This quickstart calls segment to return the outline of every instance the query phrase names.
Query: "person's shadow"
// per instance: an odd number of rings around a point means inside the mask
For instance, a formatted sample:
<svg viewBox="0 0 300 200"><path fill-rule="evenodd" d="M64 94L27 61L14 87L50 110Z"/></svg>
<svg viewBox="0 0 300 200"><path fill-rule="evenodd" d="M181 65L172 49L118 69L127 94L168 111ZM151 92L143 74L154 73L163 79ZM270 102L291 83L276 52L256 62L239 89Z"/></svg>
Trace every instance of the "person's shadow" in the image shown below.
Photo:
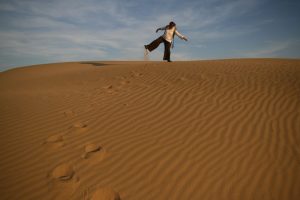
<svg viewBox="0 0 300 200"><path fill-rule="evenodd" d="M80 64L88 64L96 66L103 66L108 64L94 62L80 62Z"/></svg>

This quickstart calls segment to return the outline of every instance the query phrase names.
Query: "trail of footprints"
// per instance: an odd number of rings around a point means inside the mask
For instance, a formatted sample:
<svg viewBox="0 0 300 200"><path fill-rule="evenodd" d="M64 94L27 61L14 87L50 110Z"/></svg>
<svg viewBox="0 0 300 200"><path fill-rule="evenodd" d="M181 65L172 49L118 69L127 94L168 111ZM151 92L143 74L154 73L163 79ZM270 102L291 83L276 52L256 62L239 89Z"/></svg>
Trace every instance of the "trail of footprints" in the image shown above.
<svg viewBox="0 0 300 200"><path fill-rule="evenodd" d="M143 74L139 72L135 71L131 71L129 76L130 76L129 80L126 76L121 76L117 77L119 83L115 85L110 84L108 85L103 86L102 89L104 89L105 92L109 94L115 94L120 90L124 88L124 86L128 85L128 84L132 83L132 81L131 79L139 78L143 76Z"/></svg>
<svg viewBox="0 0 300 200"><path fill-rule="evenodd" d="M58 184L60 189L62 193L67 193L71 196L76 190L79 186L80 182L73 165L69 162L65 162L57 165L49 172L48 177L50 178L52 186ZM67 133L61 133L49 136L44 143L51 148L57 149L63 147L65 143L66 136L70 133L83 133L87 131L88 127L86 123L77 121L70 126ZM95 163L102 161L106 157L106 153L104 149L99 145L94 143L89 143L82 147L83 153L78 157L83 162L87 161L93 156L92 162L88 162L85 164L91 164ZM84 199L99 200L121 200L119 193L112 188L108 187L100 187L93 189L93 192L90 196L89 194L84 196ZM125 86L132 82L124 76L118 78L120 84L114 85L107 85L102 88L105 93L112 94L116 93ZM67 110L63 113L66 118L72 119L78 115L72 110ZM144 75L143 74L135 71L131 71L130 78L138 78ZM60 198L58 199L63 199L68 198L65 194L60 194L55 196Z"/></svg>
<svg viewBox="0 0 300 200"><path fill-rule="evenodd" d="M80 182L73 165L69 162L65 162L57 165L49 173L47 177L50 178L50 183L51 188L55 185L59 185L61 194L55 196L61 199L65 199L67 195L72 195L76 190L79 186ZM83 151L79 158L82 161L87 160L92 157L94 162L89 162L85 164L91 164L96 163L101 161L105 158L106 154L105 150L99 145L94 143L87 143L82 147ZM109 187L100 187L95 189L91 196L84 197L84 199L98 200L121 200L119 193L113 189ZM45 144L55 149L63 147L64 145L65 136L69 133L59 133L48 137L43 144ZM75 122L69 129L70 133L78 133L86 131L88 127L86 123L80 122ZM77 115L74 112L69 110L64 112L65 117L73 117Z"/></svg>
<svg viewBox="0 0 300 200"><path fill-rule="evenodd" d="M54 195L60 199L67 199L66 195L72 195L78 188L80 184L79 178L76 174L74 167L70 162L65 162L57 165L49 172L48 177L51 181L51 186L58 185L61 193ZM73 123L69 128L68 126L68 132L65 132L49 136L44 143L51 148L58 149L64 147L65 141L68 134L81 133L85 133L88 129L88 125L84 122L78 121ZM104 150L100 145L93 143L87 143L82 148L82 154L78 156L78 160L79 159L86 164L93 164L102 161L106 156L105 148ZM112 188L108 187L98 187L93 189L91 196L89 191L86 191L87 194L84 193L84 199L99 200L121 200L119 193ZM128 80L126 76L122 76L117 78L119 80L119 84L115 85L107 85L102 87L105 93L110 94L114 94L116 93L125 86L131 83L131 80ZM67 110L63 112L65 117L72 119L78 115L72 110ZM144 75L140 73L133 70L130 74L130 78L138 78ZM184 76L177 80L184 81L188 80ZM92 162L85 162L90 160L93 156Z"/></svg>

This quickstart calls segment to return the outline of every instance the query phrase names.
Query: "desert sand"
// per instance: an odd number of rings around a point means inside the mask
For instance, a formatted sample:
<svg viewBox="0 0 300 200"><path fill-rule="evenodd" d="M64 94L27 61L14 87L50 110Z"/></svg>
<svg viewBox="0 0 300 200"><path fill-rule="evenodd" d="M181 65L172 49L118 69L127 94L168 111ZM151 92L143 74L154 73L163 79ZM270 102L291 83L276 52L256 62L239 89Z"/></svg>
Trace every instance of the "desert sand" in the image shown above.
<svg viewBox="0 0 300 200"><path fill-rule="evenodd" d="M262 200L295 200L300 198L300 60L276 59L229 59L224 60L174 62L170 63L154 62L76 62L49 64L18 68L0 73L0 193L1 199L70 199L81 200L94 199L151 200Z"/></svg>

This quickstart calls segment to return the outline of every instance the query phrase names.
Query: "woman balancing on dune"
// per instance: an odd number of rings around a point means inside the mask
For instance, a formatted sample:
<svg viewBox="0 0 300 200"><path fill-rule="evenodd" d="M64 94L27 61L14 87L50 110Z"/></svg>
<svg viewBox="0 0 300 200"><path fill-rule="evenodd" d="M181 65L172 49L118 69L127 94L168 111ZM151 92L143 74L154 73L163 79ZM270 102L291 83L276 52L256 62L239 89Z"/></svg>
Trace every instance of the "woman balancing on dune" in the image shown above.
<svg viewBox="0 0 300 200"><path fill-rule="evenodd" d="M163 41L165 49L164 50L164 55L163 60L168 60L166 61L171 62L170 57L170 49L173 42L174 37L176 34L179 38L184 40L187 41L187 37L186 37L179 33L176 29L176 25L174 22L170 22L169 25L166 26L161 28L159 28L155 31L158 32L159 30L163 30L165 31L164 34L149 44L148 45L144 45L146 54L147 55L150 50L150 52L156 49Z"/></svg>

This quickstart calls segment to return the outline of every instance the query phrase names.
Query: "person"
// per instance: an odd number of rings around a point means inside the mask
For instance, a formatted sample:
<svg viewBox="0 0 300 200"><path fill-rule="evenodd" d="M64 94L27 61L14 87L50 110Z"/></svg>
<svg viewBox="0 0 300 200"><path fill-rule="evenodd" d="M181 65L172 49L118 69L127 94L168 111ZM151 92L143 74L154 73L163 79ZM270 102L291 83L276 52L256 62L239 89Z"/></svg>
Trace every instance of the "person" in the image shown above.
<svg viewBox="0 0 300 200"><path fill-rule="evenodd" d="M149 44L147 45L145 45L144 44L146 56L150 52L157 48L163 41L164 45L164 55L163 60L168 60L166 61L171 62L170 56L171 52L170 49L172 45L173 43L174 45L174 36L176 35L181 39L186 41L189 40L185 36L178 32L176 28L176 24L172 21L167 26L159 28L156 30L156 34L159 30L164 30L164 34Z"/></svg>

